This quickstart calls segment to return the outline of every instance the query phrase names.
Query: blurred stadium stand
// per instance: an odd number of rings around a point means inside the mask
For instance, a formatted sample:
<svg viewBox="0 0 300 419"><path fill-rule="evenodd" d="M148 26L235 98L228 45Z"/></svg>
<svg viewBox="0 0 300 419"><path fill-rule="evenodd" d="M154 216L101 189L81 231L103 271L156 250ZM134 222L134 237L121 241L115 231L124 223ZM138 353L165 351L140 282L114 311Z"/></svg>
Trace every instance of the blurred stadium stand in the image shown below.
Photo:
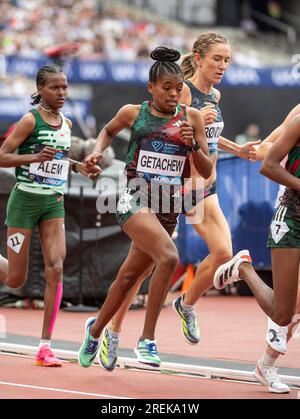
<svg viewBox="0 0 300 419"><path fill-rule="evenodd" d="M151 62L148 58L151 50L159 44L174 47L184 53L189 52L198 34L206 30L221 30L232 45L232 66L227 72L221 86L231 103L240 95L240 88L262 88L262 96L272 103L269 93L273 87L282 87L281 91L294 90L286 94L287 98L281 109L274 110L274 120L269 123L267 129L280 122L281 117L294 105L300 83L300 60L296 45L292 40L299 35L300 23L299 2L293 0L282 2L234 0L225 1L209 0L167 0L163 2L139 0L125 0L121 2L116 0L84 0L80 2L73 0L13 0L3 0L0 5L0 52L6 59L6 77L0 81L0 135L30 107L29 99L35 88L34 77L38 68L50 60L42 54L45 48L61 42L79 42L79 51L65 59L64 68L70 82L70 97L75 104L78 112L86 122L96 118L96 131L125 103L138 103L149 96L145 87ZM244 128L245 123L240 124L236 114L229 112L227 103L223 102L226 115L226 127L235 126L235 130L230 130L224 134L234 137ZM65 111L74 121L74 135L86 137L76 122L76 117L67 105ZM255 122L260 124L265 107L256 101L252 105L257 110ZM258 22L262 15L269 21L260 30ZM281 25L282 30L278 30L277 25ZM253 13L260 14L253 18Z"/></svg>

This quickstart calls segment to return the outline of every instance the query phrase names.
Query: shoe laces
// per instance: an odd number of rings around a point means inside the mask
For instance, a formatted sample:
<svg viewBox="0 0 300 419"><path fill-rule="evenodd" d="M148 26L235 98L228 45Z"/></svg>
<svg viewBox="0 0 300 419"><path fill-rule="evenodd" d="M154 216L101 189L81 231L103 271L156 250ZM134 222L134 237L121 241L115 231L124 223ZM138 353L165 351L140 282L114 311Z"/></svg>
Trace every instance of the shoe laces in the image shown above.
<svg viewBox="0 0 300 419"><path fill-rule="evenodd" d="M192 310L188 310L182 309L187 323L188 328L191 329L195 329L196 327L197 317L194 308L190 309Z"/></svg>
<svg viewBox="0 0 300 419"><path fill-rule="evenodd" d="M150 342L146 343L147 348L150 353L154 355L158 354L157 353L157 349L156 344L155 342Z"/></svg>
<svg viewBox="0 0 300 419"><path fill-rule="evenodd" d="M108 333L107 343L108 349L108 354L111 356L116 356L116 354L119 342L119 338Z"/></svg>
<svg viewBox="0 0 300 419"><path fill-rule="evenodd" d="M54 357L54 353L51 351L50 347L45 347L43 351L44 353L45 358L47 356Z"/></svg>
<svg viewBox="0 0 300 419"><path fill-rule="evenodd" d="M277 332L277 337L280 339L286 340L288 331L288 328L286 327L279 327L278 331Z"/></svg>
<svg viewBox="0 0 300 419"><path fill-rule="evenodd" d="M87 343L85 353L88 354L93 354L97 348L98 344L98 341L96 340L89 339Z"/></svg>
<svg viewBox="0 0 300 419"><path fill-rule="evenodd" d="M264 366L264 372L266 376L266 379L271 382L276 382L281 383L281 380L277 372L278 369L274 367L268 366Z"/></svg>

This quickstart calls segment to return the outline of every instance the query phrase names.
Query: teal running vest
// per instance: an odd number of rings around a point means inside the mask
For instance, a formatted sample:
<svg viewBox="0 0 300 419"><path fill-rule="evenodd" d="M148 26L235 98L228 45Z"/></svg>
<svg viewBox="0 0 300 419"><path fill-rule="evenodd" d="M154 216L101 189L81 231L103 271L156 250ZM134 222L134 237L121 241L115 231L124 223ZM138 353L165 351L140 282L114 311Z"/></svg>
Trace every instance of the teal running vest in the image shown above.
<svg viewBox="0 0 300 419"><path fill-rule="evenodd" d="M203 93L198 89L188 80L184 81L191 90L191 94L192 100L190 106L200 110L202 108L208 105L213 105L217 113L217 117L215 122L211 124L205 126L205 131L210 155L218 154L218 139L222 132L224 127L224 123L222 115L214 90L212 89L210 94L207 95Z"/></svg>

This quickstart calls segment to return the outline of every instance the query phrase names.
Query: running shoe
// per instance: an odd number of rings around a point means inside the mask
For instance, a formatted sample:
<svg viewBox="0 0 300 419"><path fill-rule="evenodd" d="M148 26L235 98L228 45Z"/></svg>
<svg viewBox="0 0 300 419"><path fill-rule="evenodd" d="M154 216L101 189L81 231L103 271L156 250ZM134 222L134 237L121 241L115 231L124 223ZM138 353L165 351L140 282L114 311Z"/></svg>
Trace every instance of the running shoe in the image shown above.
<svg viewBox="0 0 300 419"><path fill-rule="evenodd" d="M85 324L85 336L84 341L79 350L78 357L78 362L82 367L87 368L92 365L93 362L97 354L99 346L99 342L98 339L93 338L90 334L90 328L95 321L97 319L94 317L90 317L92 318L88 318Z"/></svg>
<svg viewBox="0 0 300 419"><path fill-rule="evenodd" d="M188 309L184 309L182 306L182 296L178 296L173 302L173 306L174 310L178 313L181 318L182 322L182 328L181 326L182 333L184 337L189 344L195 344L199 343L200 339L200 332L198 323L194 308Z"/></svg>
<svg viewBox="0 0 300 419"><path fill-rule="evenodd" d="M8 262L6 258L4 258L0 253L0 281L3 282L5 281L7 275L8 267Z"/></svg>
<svg viewBox="0 0 300 419"><path fill-rule="evenodd" d="M251 257L248 250L242 250L235 255L230 261L223 264L218 267L215 273L213 282L216 289L223 289L228 285L234 282L240 281L239 274L239 267L241 263L246 262L251 263L252 261Z"/></svg>
<svg viewBox="0 0 300 419"><path fill-rule="evenodd" d="M100 365L107 371L112 372L116 368L117 358L117 351L119 342L119 338L118 334L113 332L107 327L103 330L103 336L100 348L99 357Z"/></svg>
<svg viewBox="0 0 300 419"><path fill-rule="evenodd" d="M137 345L134 350L135 353L139 362L145 364L155 367L159 367L161 363L161 361L158 355L157 350L156 341L154 341L146 339L144 340L140 339Z"/></svg>
<svg viewBox="0 0 300 419"><path fill-rule="evenodd" d="M286 384L282 382L278 374L277 373L277 368L276 368L272 366L266 366L262 364L261 360L259 360L256 366L254 373L255 377L259 380L261 384L267 387L268 387L269 392L276 393L289 393L290 389Z"/></svg>
<svg viewBox="0 0 300 419"><path fill-rule="evenodd" d="M49 345L45 344L40 347L36 355L36 357L35 364L39 366L50 367L62 367L62 361L55 357Z"/></svg>
<svg viewBox="0 0 300 419"><path fill-rule="evenodd" d="M269 318L268 319L268 328L266 336L266 340L269 346L274 350L278 352L283 355L286 354L287 350L287 342L288 326L280 326L274 322Z"/></svg>

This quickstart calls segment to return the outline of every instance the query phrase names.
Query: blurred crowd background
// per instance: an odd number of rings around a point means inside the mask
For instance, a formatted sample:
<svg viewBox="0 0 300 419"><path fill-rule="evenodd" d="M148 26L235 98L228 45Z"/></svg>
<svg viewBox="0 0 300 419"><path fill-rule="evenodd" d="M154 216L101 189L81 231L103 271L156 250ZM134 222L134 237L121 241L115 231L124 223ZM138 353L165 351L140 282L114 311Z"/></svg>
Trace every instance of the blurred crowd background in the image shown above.
<svg viewBox="0 0 300 419"><path fill-rule="evenodd" d="M216 26L240 29L239 37L245 35L249 38L259 38L259 41L251 44L257 55L255 64L264 65L266 60L276 62L276 54L260 55L260 49L268 45L267 32L286 34L290 44L296 44L296 33L300 28L300 16L296 1L242 0L165 0L161 2L155 0L125 1L121 2L112 0L2 0L0 4L1 9L0 20L0 54L9 55L17 54L26 57L37 58L43 56L44 49L54 44L69 42L80 42L79 58L91 60L125 60L131 61L148 58L150 51L158 45L169 45L185 53L189 51L196 33L201 27ZM248 46L248 42L239 44L239 50L233 56L239 63L242 59L241 54ZM278 35L276 38L279 58L284 51ZM254 63L254 57L249 61L249 50L243 62L248 65ZM264 33L265 43L260 42L262 30ZM232 35L232 43L237 36Z"/></svg>

